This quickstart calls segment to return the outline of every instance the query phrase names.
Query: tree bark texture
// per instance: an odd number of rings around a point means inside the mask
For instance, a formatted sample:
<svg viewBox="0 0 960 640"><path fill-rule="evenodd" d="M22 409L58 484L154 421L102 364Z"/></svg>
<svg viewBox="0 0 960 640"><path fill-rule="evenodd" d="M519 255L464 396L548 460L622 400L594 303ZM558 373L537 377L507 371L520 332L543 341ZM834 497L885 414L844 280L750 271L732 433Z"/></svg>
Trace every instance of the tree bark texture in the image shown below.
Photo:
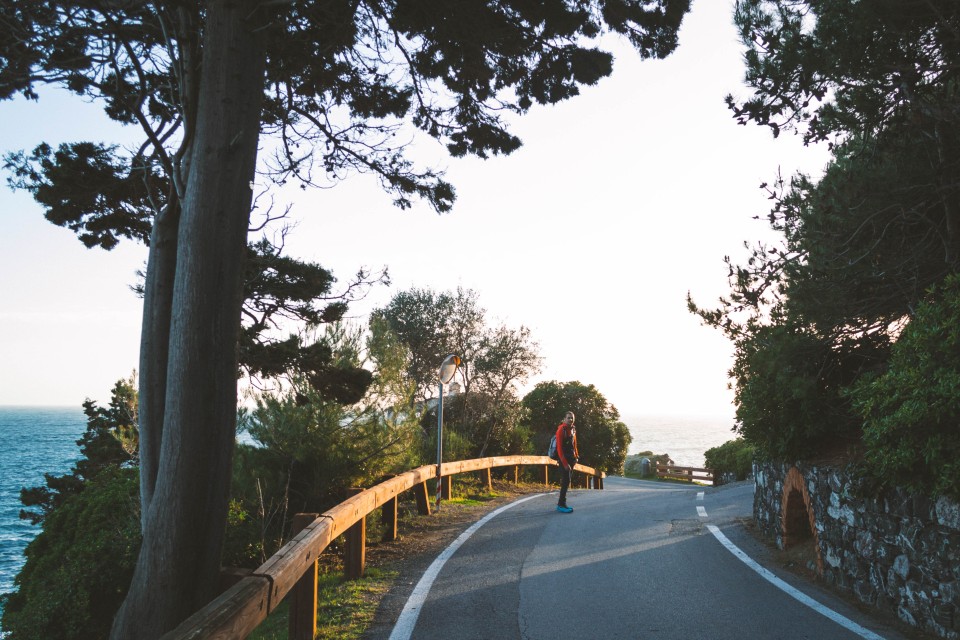
<svg viewBox="0 0 960 640"><path fill-rule="evenodd" d="M173 291L176 269L177 236L180 216L180 204L178 199L171 199L169 206L156 218L152 232L145 282L140 354L139 398L140 462L141 530L146 528L147 507L152 501L159 465L162 435Z"/></svg>
<svg viewBox="0 0 960 640"><path fill-rule="evenodd" d="M226 517L236 416L237 354L242 296L242 275L258 139L265 59L262 46L248 21L256 12L252 0L213 0L208 2L194 138L191 146L188 175L175 242L168 242L164 230L157 230L158 244L152 247L145 302L141 372L149 414L141 439L149 443L143 472L143 542L129 593L115 620L111 635L115 640L158 638L216 596L222 540ZM169 312L165 307L170 286Z"/></svg>

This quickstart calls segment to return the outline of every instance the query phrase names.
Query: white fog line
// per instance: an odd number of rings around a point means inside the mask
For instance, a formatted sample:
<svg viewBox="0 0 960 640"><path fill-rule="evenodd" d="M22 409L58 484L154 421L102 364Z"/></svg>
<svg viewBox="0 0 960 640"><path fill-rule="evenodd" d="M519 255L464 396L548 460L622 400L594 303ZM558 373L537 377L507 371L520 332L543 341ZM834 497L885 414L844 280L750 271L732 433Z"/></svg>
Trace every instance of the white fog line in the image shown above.
<svg viewBox="0 0 960 640"><path fill-rule="evenodd" d="M431 564L418 582L408 599L390 635L388 640L409 640L415 627L420 612L433 583L447 560L481 527L487 522L502 512L514 507L528 500L539 497L546 494L535 494L503 506L490 513L467 529L446 548Z"/></svg>
<svg viewBox="0 0 960 640"><path fill-rule="evenodd" d="M699 505L696 507L697 511L697 512L700 517L708 517L708 515L704 507Z"/></svg>
<svg viewBox="0 0 960 640"><path fill-rule="evenodd" d="M708 528L715 538L734 555L762 577L775 586L798 601L850 631L867 640L884 640L883 637L865 628L842 615L825 606L783 581L768 570L761 566L735 545L715 526L715 525L707 524Z"/></svg>

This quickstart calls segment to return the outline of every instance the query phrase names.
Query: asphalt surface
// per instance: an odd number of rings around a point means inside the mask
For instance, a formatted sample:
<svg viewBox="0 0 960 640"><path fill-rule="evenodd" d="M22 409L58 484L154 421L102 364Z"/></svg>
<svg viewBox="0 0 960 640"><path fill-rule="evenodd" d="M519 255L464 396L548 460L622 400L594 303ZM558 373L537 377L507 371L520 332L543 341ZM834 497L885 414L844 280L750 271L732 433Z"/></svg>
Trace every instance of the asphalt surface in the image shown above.
<svg viewBox="0 0 960 640"><path fill-rule="evenodd" d="M556 492L521 500L478 523L426 571L393 630L392 640L505 639L539 640L671 638L718 640L782 639L873 640L903 640L903 635L862 613L832 593L779 569L770 560L770 552L743 529L743 522L751 517L753 484L748 482L712 489L608 477L603 491L572 490L568 502L576 510L569 515L555 512ZM767 568L768 580L748 564L752 560ZM780 580L796 597L771 583ZM814 608L796 599L809 599Z"/></svg>

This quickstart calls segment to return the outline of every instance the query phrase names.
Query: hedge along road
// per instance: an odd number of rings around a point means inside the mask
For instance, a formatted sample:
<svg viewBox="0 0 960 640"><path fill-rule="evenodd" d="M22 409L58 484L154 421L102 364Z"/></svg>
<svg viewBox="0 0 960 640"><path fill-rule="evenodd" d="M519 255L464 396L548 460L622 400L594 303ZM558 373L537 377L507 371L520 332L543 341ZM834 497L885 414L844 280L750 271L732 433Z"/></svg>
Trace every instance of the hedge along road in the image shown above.
<svg viewBox="0 0 960 640"><path fill-rule="evenodd" d="M745 532L740 522L751 515L753 487L749 482L714 489L607 477L604 491L576 490L569 496L573 514L555 512L556 492L522 498L495 511L470 527L436 559L419 581L391 633L390 640L504 639L543 640L664 638L671 637L715 640L781 639L854 640L903 640L904 635L867 617L828 592L768 565L766 549Z"/></svg>

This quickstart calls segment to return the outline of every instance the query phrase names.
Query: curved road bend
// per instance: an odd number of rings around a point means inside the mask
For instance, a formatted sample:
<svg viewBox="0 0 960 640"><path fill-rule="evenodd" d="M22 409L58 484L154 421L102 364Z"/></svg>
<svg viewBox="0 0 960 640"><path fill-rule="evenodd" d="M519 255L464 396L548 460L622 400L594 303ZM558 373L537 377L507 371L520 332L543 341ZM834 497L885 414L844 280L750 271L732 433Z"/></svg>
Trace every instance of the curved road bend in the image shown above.
<svg viewBox="0 0 960 640"><path fill-rule="evenodd" d="M444 552L445 562L428 570L414 591L423 601L409 601L392 632L391 640L570 640L664 638L715 640L783 639L850 640L903 640L903 635L864 616L828 592L773 568L781 583L821 611L811 608L761 576L757 569L778 581L769 571L746 564L732 549L747 558L762 556L765 549L743 531L737 520L751 516L753 486L749 482L717 488L694 487L607 477L604 491L576 490L569 495L574 514L557 514L555 492L515 502L470 528L473 534L459 538L460 546Z"/></svg>

